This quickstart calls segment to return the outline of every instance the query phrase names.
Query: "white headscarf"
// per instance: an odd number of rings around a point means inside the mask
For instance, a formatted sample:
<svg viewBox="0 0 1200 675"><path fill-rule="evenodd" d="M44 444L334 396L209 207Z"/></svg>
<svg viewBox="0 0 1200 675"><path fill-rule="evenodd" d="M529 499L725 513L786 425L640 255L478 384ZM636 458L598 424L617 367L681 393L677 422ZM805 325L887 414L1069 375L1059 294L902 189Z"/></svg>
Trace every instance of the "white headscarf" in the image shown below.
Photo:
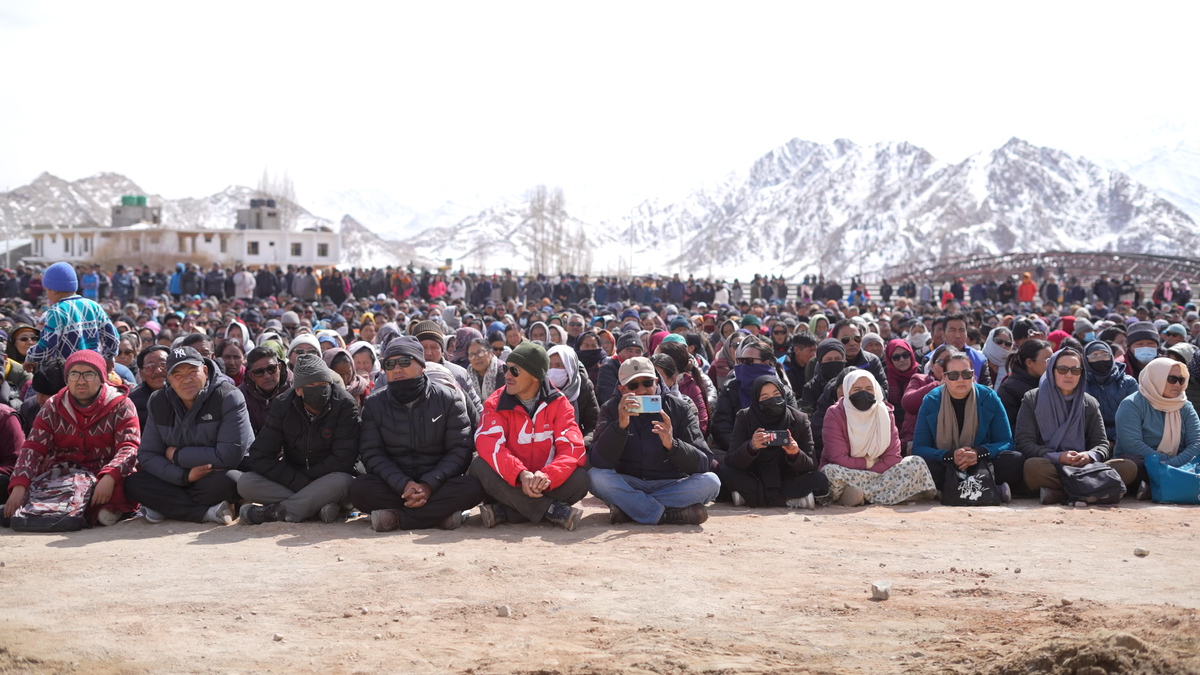
<svg viewBox="0 0 1200 675"><path fill-rule="evenodd" d="M1008 373L1006 366L1007 358L1012 352L995 343L994 339L1001 334L1007 334L1012 339L1011 331L1007 327L999 326L991 330L984 344L982 352L991 364L997 366L997 374L993 388L998 391L1000 384Z"/></svg>
<svg viewBox="0 0 1200 675"><path fill-rule="evenodd" d="M890 446L893 426L886 404L886 399L879 384L868 371L859 369L845 376L842 386L842 403L847 421L847 429L850 448L850 456L865 459L868 469L878 460ZM859 411L849 400L850 391L856 382L864 378L870 381L875 398L875 404L866 411Z"/></svg>
<svg viewBox="0 0 1200 675"><path fill-rule="evenodd" d="M1182 418L1180 410L1187 401L1186 392L1189 376L1188 368L1173 359L1161 357L1153 360L1145 366L1139 376L1139 392L1151 405L1156 410L1164 413L1164 425L1162 437L1157 448L1158 452L1171 456L1177 456L1182 439ZM1180 366L1184 380L1183 389L1178 397L1169 399L1163 396L1162 392L1166 385L1166 379L1175 366Z"/></svg>
<svg viewBox="0 0 1200 675"><path fill-rule="evenodd" d="M580 391L581 383L578 359L574 350L566 345L557 345L547 352L548 357L553 355L558 354L567 373L568 379L566 384L559 389L566 398L573 403L577 401Z"/></svg>

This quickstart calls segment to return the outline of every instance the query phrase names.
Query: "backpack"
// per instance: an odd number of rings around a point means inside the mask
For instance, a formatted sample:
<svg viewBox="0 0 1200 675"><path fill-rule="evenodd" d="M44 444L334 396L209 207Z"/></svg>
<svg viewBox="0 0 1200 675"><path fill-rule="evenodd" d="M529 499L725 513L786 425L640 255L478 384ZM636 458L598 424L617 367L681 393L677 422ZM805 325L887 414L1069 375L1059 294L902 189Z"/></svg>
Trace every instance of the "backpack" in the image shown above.
<svg viewBox="0 0 1200 675"><path fill-rule="evenodd" d="M1114 504L1119 502L1126 492L1125 484L1116 470L1103 462L1093 462L1082 467L1061 465L1057 467L1068 502L1083 502L1089 504Z"/></svg>
<svg viewBox="0 0 1200 675"><path fill-rule="evenodd" d="M987 457L981 455L975 465L963 471L952 465L947 467L942 493L942 504L948 506L999 506L1002 502L999 490L996 484L993 467Z"/></svg>

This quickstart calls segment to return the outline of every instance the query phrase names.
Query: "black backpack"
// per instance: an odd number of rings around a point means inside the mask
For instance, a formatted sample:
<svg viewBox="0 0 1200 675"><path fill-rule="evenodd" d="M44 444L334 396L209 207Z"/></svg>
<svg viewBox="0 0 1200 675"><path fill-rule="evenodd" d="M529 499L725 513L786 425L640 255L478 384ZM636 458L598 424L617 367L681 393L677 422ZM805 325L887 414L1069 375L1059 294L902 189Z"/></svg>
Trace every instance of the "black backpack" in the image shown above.
<svg viewBox="0 0 1200 675"><path fill-rule="evenodd" d="M1114 504L1119 502L1126 492L1126 487L1118 472L1110 466L1102 462L1093 462L1082 467L1061 465L1057 467L1068 502L1083 502L1089 504Z"/></svg>

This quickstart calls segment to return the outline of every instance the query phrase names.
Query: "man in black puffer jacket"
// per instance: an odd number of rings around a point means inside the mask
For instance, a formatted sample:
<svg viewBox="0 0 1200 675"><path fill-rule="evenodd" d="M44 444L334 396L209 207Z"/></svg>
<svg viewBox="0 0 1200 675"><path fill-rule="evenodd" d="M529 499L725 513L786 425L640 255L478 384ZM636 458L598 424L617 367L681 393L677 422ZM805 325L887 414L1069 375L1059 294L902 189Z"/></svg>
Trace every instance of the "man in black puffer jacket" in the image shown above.
<svg viewBox="0 0 1200 675"><path fill-rule="evenodd" d="M340 515L342 502L348 495L358 454L360 422L357 404L342 384L340 376L328 368L321 357L305 353L297 359L294 388L273 402L266 422L251 445L248 458L249 470L237 479L238 492L247 503L241 507L239 521L245 525L276 521L301 522L319 513L322 521L331 523Z"/></svg>
<svg viewBox="0 0 1200 675"><path fill-rule="evenodd" d="M391 341L384 353L382 368L386 375L388 386L364 400L359 445L363 463L369 473L355 479L350 490L351 501L362 513L370 512L372 528L378 532L397 529L458 528L466 518L465 512L482 501L483 491L478 479L464 474L472 459L474 444L469 418L463 400L454 392L429 380L425 374L424 348L413 336L403 336Z"/></svg>

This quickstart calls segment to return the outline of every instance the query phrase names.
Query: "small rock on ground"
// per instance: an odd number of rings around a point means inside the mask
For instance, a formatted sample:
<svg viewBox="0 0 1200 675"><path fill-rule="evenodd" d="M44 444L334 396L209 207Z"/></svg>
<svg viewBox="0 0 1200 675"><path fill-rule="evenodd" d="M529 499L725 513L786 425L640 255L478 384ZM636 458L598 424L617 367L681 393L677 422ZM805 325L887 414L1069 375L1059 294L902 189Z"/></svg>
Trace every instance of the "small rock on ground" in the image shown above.
<svg viewBox="0 0 1200 675"><path fill-rule="evenodd" d="M891 582L887 581L878 581L871 584L871 595L873 600L880 601L884 601L889 599L892 588Z"/></svg>
<svg viewBox="0 0 1200 675"><path fill-rule="evenodd" d="M497 608L497 615L502 618L506 618L511 616L511 610L509 606L505 605L498 605Z"/></svg>
<svg viewBox="0 0 1200 675"><path fill-rule="evenodd" d="M1145 557L1149 555L1150 551L1147 549L1140 547L1135 547L1134 551L1134 555L1140 557Z"/></svg>

